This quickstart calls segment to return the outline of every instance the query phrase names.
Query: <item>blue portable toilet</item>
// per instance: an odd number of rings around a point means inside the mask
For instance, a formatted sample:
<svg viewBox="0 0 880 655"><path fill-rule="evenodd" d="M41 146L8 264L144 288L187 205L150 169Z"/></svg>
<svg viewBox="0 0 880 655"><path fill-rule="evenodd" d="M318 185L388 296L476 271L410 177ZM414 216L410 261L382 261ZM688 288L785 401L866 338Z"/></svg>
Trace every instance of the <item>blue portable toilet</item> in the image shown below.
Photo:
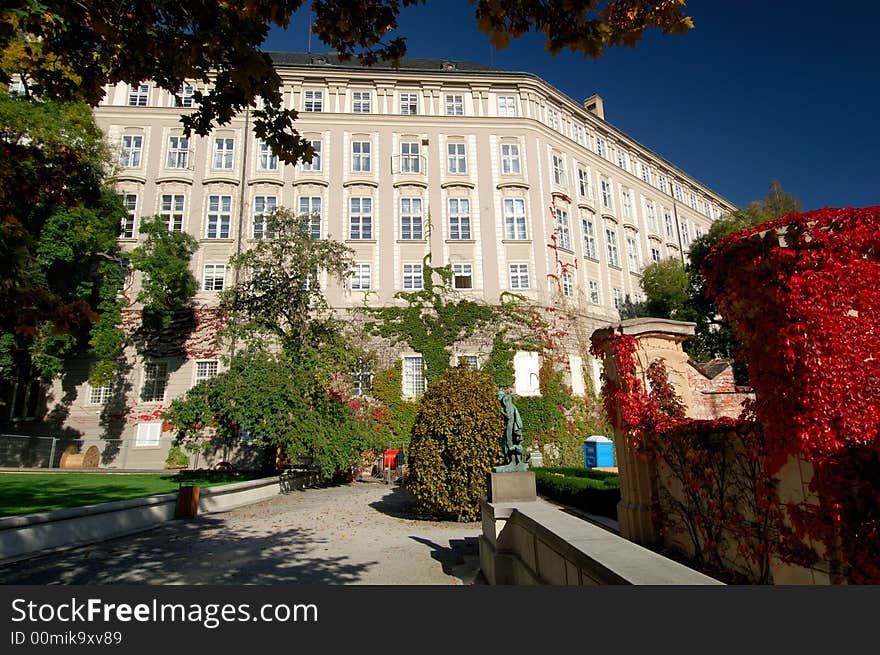
<svg viewBox="0 0 880 655"><path fill-rule="evenodd" d="M593 435L584 441L584 468L613 467L613 444L611 440L604 436L600 435Z"/></svg>

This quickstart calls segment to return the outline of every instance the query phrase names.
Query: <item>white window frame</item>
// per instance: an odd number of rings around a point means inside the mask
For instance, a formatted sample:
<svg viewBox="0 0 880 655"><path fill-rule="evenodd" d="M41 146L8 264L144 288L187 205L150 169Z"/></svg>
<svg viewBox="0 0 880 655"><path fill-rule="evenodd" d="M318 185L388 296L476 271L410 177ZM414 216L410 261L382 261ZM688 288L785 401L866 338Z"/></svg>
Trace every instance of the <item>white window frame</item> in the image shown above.
<svg viewBox="0 0 880 655"><path fill-rule="evenodd" d="M601 298L599 282L594 279L590 279L588 283L589 285L590 302L593 304L600 305L601 303Z"/></svg>
<svg viewBox="0 0 880 655"><path fill-rule="evenodd" d="M219 292L224 290L225 284L226 264L220 263L205 263L203 267L202 290L206 292Z"/></svg>
<svg viewBox="0 0 880 655"><path fill-rule="evenodd" d="M301 170L304 172L322 172L322 140L318 140L310 140L310 144L314 152L312 160L308 161L302 160L301 165Z"/></svg>
<svg viewBox="0 0 880 655"><path fill-rule="evenodd" d="M448 198L448 214L449 236L449 240L463 240L467 241L472 239L471 226L470 201L468 198Z"/></svg>
<svg viewBox="0 0 880 655"><path fill-rule="evenodd" d="M105 405L110 399L112 395L112 385L108 384L96 386L89 384L88 405Z"/></svg>
<svg viewBox="0 0 880 655"><path fill-rule="evenodd" d="M470 290L474 289L474 280L473 267L472 263L452 263L453 281L453 288L457 290ZM469 280L469 286L459 286L459 278L465 279Z"/></svg>
<svg viewBox="0 0 880 655"><path fill-rule="evenodd" d="M518 113L517 110L516 95L497 95L498 117L517 117Z"/></svg>
<svg viewBox="0 0 880 655"><path fill-rule="evenodd" d="M574 282L572 273L569 271L563 271L560 277L562 294L566 297L573 297L574 293Z"/></svg>
<svg viewBox="0 0 880 655"><path fill-rule="evenodd" d="M504 239L510 241L521 241L528 240L528 230L524 198L504 198L502 202L504 215Z"/></svg>
<svg viewBox="0 0 880 655"><path fill-rule="evenodd" d="M257 153L257 162L256 169L259 171L277 171L279 161L277 156L273 154L269 145L260 139L256 139Z"/></svg>
<svg viewBox="0 0 880 655"><path fill-rule="evenodd" d="M460 94L445 94L445 108L447 116L464 116L464 96Z"/></svg>
<svg viewBox="0 0 880 655"><path fill-rule="evenodd" d="M166 228L169 232L181 232L183 229L183 223L186 210L186 198L185 194L166 194L162 193L160 197L159 215L163 218Z"/></svg>
<svg viewBox="0 0 880 655"><path fill-rule="evenodd" d="M606 245L609 265L620 268L619 250L617 240L617 232L615 228L606 225L605 230Z"/></svg>
<svg viewBox="0 0 880 655"><path fill-rule="evenodd" d="M232 235L231 227L232 223L232 195L208 195L208 205L205 228L205 239L230 239Z"/></svg>
<svg viewBox="0 0 880 655"><path fill-rule="evenodd" d="M519 290L530 289L530 278L529 263L516 262L508 264L509 276L509 285L511 290Z"/></svg>
<svg viewBox="0 0 880 655"><path fill-rule="evenodd" d="M399 96L399 107L401 115L418 115L418 93L402 92Z"/></svg>
<svg viewBox="0 0 880 655"><path fill-rule="evenodd" d="M352 265L349 278L349 288L353 291L366 291L372 289L371 268L371 263L357 262Z"/></svg>
<svg viewBox="0 0 880 655"><path fill-rule="evenodd" d="M188 108L192 108L195 102L194 97L195 89L191 84L183 83L175 95L175 103L177 107Z"/></svg>
<svg viewBox="0 0 880 655"><path fill-rule="evenodd" d="M372 94L370 91L358 90L352 90L352 112L365 114L372 113Z"/></svg>
<svg viewBox="0 0 880 655"><path fill-rule="evenodd" d="M557 246L562 249L572 251L571 232L568 211L562 208L556 207L555 212L557 235Z"/></svg>
<svg viewBox="0 0 880 655"><path fill-rule="evenodd" d="M129 106L146 107L148 104L151 85L148 83L140 83L136 85L129 85L129 91L127 105Z"/></svg>
<svg viewBox="0 0 880 655"><path fill-rule="evenodd" d="M154 422L141 423L137 424L134 448L158 448L160 444L161 436L162 421L152 421Z"/></svg>
<svg viewBox="0 0 880 655"><path fill-rule="evenodd" d="M402 263L402 288L406 291L415 291L422 290L424 286L423 267L421 263Z"/></svg>
<svg viewBox="0 0 880 655"><path fill-rule="evenodd" d="M373 240L373 208L372 197L368 196L357 196L349 198L349 240Z"/></svg>
<svg viewBox="0 0 880 655"><path fill-rule="evenodd" d="M578 191L580 196L586 198L591 201L593 200L593 192L590 173L589 169L578 167Z"/></svg>
<svg viewBox="0 0 880 655"><path fill-rule="evenodd" d="M463 142L449 142L447 145L447 172L451 175L467 175L467 165L466 144Z"/></svg>
<svg viewBox="0 0 880 655"><path fill-rule="evenodd" d="M351 146L352 153L351 162L351 169L353 173L371 173L371 141L352 141Z"/></svg>
<svg viewBox="0 0 880 655"><path fill-rule="evenodd" d="M502 175L521 175L522 167L521 169L520 149L519 144L513 143L501 143L501 159Z"/></svg>
<svg viewBox="0 0 880 655"><path fill-rule="evenodd" d="M297 201L298 213L299 216L307 215L309 217L307 230L313 240L317 240L321 239L323 218L323 200L321 196L300 196Z"/></svg>
<svg viewBox="0 0 880 655"><path fill-rule="evenodd" d="M554 183L561 186L567 186L567 180L565 159L562 155L552 154L552 166Z"/></svg>
<svg viewBox="0 0 880 655"><path fill-rule="evenodd" d="M215 170L231 170L234 168L235 146L235 137L214 137L213 146L212 168Z"/></svg>
<svg viewBox="0 0 880 655"><path fill-rule="evenodd" d="M190 143L188 137L180 135L170 135L168 138L168 149L166 159L166 168L171 169L187 169L189 165Z"/></svg>
<svg viewBox="0 0 880 655"><path fill-rule="evenodd" d="M278 197L274 195L261 195L254 195L252 230L252 238L257 239L261 239L265 238L269 239L274 238L274 226L268 224L266 220L266 216L276 210L278 206Z"/></svg>
<svg viewBox="0 0 880 655"><path fill-rule="evenodd" d="M218 360L196 360L194 368L194 384L198 384L203 381L210 379L217 376L219 371L219 364Z"/></svg>
<svg viewBox="0 0 880 655"><path fill-rule="evenodd" d="M143 375L140 398L142 402L149 403L159 403L164 402L167 391L169 373L168 368L168 362L164 361L149 361L144 363L143 368ZM153 385L153 389L148 389L148 385ZM156 393L161 389L161 397ZM149 396L145 395L148 390L151 392Z"/></svg>
<svg viewBox="0 0 880 655"><path fill-rule="evenodd" d="M323 90L313 89L307 89L303 91L303 111L311 113L319 113L323 112L323 104L324 100L323 95Z"/></svg>
<svg viewBox="0 0 880 655"><path fill-rule="evenodd" d="M626 239L627 254L629 270L636 273L640 271L641 267L639 247L637 238L633 236L627 236Z"/></svg>
<svg viewBox="0 0 880 655"><path fill-rule="evenodd" d="M126 216L122 220L120 235L120 239L135 239L136 237L138 194L134 193L120 193L119 196L127 212Z"/></svg>
<svg viewBox="0 0 880 655"><path fill-rule="evenodd" d="M409 398L414 398L424 393L425 389L424 361L422 356L404 356L402 359L402 396Z"/></svg>
<svg viewBox="0 0 880 655"><path fill-rule="evenodd" d="M424 240L424 224L423 203L421 197L402 197L399 204L400 212L400 240L405 241L420 241Z"/></svg>
<svg viewBox="0 0 880 655"><path fill-rule="evenodd" d="M144 139L143 135L135 134L128 134L122 136L119 160L119 166L122 168L140 168L142 163L143 145Z"/></svg>
<svg viewBox="0 0 880 655"><path fill-rule="evenodd" d="M594 220L589 218L582 218L581 222L583 237L584 257L589 259L598 260L598 252L596 239L595 224Z"/></svg>
<svg viewBox="0 0 880 655"><path fill-rule="evenodd" d="M400 167L399 172L402 174L421 174L421 146L419 142L415 141L400 142L399 148L400 158Z"/></svg>
<svg viewBox="0 0 880 655"><path fill-rule="evenodd" d="M612 183L609 178L600 177L600 183L603 207L613 211L613 198Z"/></svg>

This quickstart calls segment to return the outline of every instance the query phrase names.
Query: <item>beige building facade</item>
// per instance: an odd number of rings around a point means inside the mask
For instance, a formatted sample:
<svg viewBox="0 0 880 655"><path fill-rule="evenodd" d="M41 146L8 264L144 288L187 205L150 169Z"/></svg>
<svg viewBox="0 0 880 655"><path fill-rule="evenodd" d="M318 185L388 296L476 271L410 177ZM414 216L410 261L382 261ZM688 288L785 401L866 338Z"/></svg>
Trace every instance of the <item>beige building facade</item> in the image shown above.
<svg viewBox="0 0 880 655"><path fill-rule="evenodd" d="M140 218L160 214L173 230L184 230L200 241L191 266L200 286L196 303L208 307L233 280L228 257L268 235L262 215L278 206L314 214L313 236L340 240L353 248L357 264L345 285L324 281L329 303L339 309L394 302L394 294L423 286L422 260L430 253L433 266L452 264L456 289L464 295L496 304L506 291L521 294L540 306L564 303L579 315L586 333L619 320L617 310L626 298L641 299L640 272L651 261L684 257L691 241L708 230L710 223L735 206L604 120L602 100L596 95L579 104L534 75L451 61L405 60L399 69L341 64L333 55L273 54L282 81L285 106L300 113L295 125L317 153L313 161L292 166L280 163L252 133L247 112L207 136L184 137L179 116L193 105L192 86L173 95L148 83L111 85L94 115L118 159L117 188L130 212L119 239L125 250L137 245ZM138 361L135 355L123 383L97 390L88 387L88 363L70 380L57 382L48 403L67 402L57 427L91 438L105 437L110 395L125 396L124 411L115 412L114 438L130 439L135 461L161 460L171 436L157 431L155 413L198 381L223 367L218 357ZM537 362L531 353L517 354L517 393L534 393ZM418 353L404 353L404 394L416 393L421 385ZM571 381L576 390L584 388L583 375L596 377L598 369L573 351ZM135 298L139 281L134 277L126 294Z"/></svg>

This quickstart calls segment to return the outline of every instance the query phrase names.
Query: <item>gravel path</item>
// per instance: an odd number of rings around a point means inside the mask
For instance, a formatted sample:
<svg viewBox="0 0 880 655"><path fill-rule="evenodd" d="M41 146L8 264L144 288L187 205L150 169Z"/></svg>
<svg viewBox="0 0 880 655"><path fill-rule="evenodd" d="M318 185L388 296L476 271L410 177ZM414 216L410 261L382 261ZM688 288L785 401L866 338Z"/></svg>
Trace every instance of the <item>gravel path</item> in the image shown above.
<svg viewBox="0 0 880 655"><path fill-rule="evenodd" d="M372 480L326 488L297 491L224 513L200 517L192 521L173 521L146 532L0 566L1 584L326 584L451 585L480 583L477 539L481 531L480 523L452 523L421 520L414 513L411 499L403 488Z"/></svg>

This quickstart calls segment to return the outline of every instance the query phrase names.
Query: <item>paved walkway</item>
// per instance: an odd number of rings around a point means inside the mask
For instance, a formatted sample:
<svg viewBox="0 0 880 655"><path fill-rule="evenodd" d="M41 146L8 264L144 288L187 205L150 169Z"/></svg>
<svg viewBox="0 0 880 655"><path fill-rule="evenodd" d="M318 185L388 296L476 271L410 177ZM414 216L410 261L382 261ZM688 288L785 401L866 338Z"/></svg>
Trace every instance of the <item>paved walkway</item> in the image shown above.
<svg viewBox="0 0 880 655"><path fill-rule="evenodd" d="M143 533L0 566L0 584L331 584L448 585L480 583L477 539L481 531L480 523L451 523L423 520L415 515L410 497L402 487L373 481L295 492L221 514L204 516L192 521L173 521Z"/></svg>

